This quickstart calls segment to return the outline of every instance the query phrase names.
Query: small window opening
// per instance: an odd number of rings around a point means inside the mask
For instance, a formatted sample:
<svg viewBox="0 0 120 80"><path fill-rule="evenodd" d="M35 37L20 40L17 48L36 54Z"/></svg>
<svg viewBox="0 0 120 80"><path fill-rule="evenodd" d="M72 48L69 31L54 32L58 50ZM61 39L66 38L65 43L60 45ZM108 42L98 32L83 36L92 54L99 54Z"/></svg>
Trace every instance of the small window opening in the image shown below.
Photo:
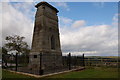
<svg viewBox="0 0 120 80"><path fill-rule="evenodd" d="M37 55L34 55L34 58L37 58Z"/></svg>
<svg viewBox="0 0 120 80"><path fill-rule="evenodd" d="M45 9L45 6L41 7L44 9Z"/></svg>

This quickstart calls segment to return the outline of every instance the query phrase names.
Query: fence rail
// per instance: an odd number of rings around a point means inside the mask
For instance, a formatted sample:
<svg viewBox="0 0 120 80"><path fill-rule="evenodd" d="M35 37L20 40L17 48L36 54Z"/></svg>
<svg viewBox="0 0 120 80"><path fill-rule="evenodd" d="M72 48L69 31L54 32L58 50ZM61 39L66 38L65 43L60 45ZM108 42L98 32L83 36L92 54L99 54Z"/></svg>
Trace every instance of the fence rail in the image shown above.
<svg viewBox="0 0 120 80"><path fill-rule="evenodd" d="M41 65L40 63L40 66L41 68L40 68L36 70L32 71L29 69L28 68L29 61L29 57L24 55L18 55L17 57L12 55L6 56L4 56L4 59L2 61L2 67L8 69L19 71L30 73L37 74L47 74L57 72L68 70L74 69L79 67L88 66L107 66L114 67L118 67L118 63L120 60L117 59L119 58L104 58L100 57L100 58L95 57L93 58L84 56L84 54L80 56L71 56L71 53L67 54L69 55L63 56L62 57L62 66L60 67L54 66L53 68L45 69L47 70L42 70L42 63ZM47 54L46 59L43 60L43 62L48 61L47 58L51 58L50 57L54 59L52 60L58 60L57 57L58 56L52 55L48 55ZM40 55L39 59L41 62L41 59L46 58L42 56L44 55ZM16 61L17 59L17 63Z"/></svg>

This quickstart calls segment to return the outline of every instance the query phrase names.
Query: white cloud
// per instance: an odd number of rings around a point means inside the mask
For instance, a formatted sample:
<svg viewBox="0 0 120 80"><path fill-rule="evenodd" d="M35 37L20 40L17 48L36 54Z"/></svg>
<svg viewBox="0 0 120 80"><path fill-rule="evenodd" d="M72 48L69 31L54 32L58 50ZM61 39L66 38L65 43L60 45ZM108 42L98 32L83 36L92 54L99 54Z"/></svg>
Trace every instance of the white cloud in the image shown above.
<svg viewBox="0 0 120 80"><path fill-rule="evenodd" d="M118 14L115 14L113 18L113 21L118 21Z"/></svg>
<svg viewBox="0 0 120 80"><path fill-rule="evenodd" d="M60 24L66 25L70 25L73 21L74 20L64 17L60 16L59 18Z"/></svg>
<svg viewBox="0 0 120 80"><path fill-rule="evenodd" d="M83 20L79 20L75 21L72 25L72 27L77 27L75 28L80 27L81 27L85 25L85 21Z"/></svg>
<svg viewBox="0 0 120 80"><path fill-rule="evenodd" d="M119 2L119 0L46 0L44 1L51 2ZM39 1L39 2L43 0L0 0L3 2L34 2L32 1L36 2Z"/></svg>
<svg viewBox="0 0 120 80"><path fill-rule="evenodd" d="M66 2L56 2L55 5L59 7L61 7L67 10L68 12L70 9Z"/></svg>
<svg viewBox="0 0 120 80"><path fill-rule="evenodd" d="M0 3L0 45L2 45L2 3Z"/></svg>
<svg viewBox="0 0 120 80"><path fill-rule="evenodd" d="M76 55L76 54L80 54L84 52L86 56L87 55L117 55L118 36L118 32L117 27L115 27L108 25L86 26L85 24L87 23L83 20L77 20L75 21L71 19L65 17L61 17L60 15L60 37L62 48L63 53L67 53L70 52ZM3 35L2 37L3 41L4 39L7 35L12 35L16 34L18 35L25 36L26 37L26 41L31 45L32 39L33 27L34 27L32 18L35 16L35 10L31 10L33 9L33 4L31 3L26 3L12 4L12 5L7 3L3 3L2 21L3 21L2 29ZM116 20L114 17L113 20ZM73 27L77 27L78 28L73 28ZM28 6L30 7L27 7ZM86 27L83 27L84 26Z"/></svg>
<svg viewBox="0 0 120 80"><path fill-rule="evenodd" d="M12 6L17 10L22 12L22 14L23 14L28 18L34 18L35 13L35 9L34 5L36 5L32 2L22 2L18 3L13 3ZM32 15L33 15L33 16L32 17Z"/></svg>
<svg viewBox="0 0 120 80"><path fill-rule="evenodd" d="M115 27L119 26L118 25L118 18L119 14L117 12L113 17L113 21L112 25Z"/></svg>
<svg viewBox="0 0 120 80"><path fill-rule="evenodd" d="M76 22L73 22L73 24L71 24L71 27L65 28L60 28L61 35L60 35L62 47L63 52L68 52L75 53L77 54L82 52L83 51L91 52L89 53L84 53L87 55L99 55L97 56L102 55L117 55L118 41L118 32L117 27L113 27L109 25L102 25L92 26L88 26L76 28L73 29L72 27L75 25L72 25ZM92 53L91 51L96 51L96 53ZM80 24L79 26L81 26Z"/></svg>
<svg viewBox="0 0 120 80"><path fill-rule="evenodd" d="M3 7L2 18L3 23L2 21L2 41L4 42L5 41L5 37L9 35L19 35L27 37L26 38L26 42L27 40L29 44L31 44L33 29L33 21L29 18L21 11L17 8L15 7L22 6L22 4L17 6L18 5L12 5L8 3L2 3ZM32 16L34 15L30 14L28 14ZM27 7L27 2L26 5Z"/></svg>
<svg viewBox="0 0 120 80"><path fill-rule="evenodd" d="M33 0L2 0L2 2L33 2Z"/></svg>

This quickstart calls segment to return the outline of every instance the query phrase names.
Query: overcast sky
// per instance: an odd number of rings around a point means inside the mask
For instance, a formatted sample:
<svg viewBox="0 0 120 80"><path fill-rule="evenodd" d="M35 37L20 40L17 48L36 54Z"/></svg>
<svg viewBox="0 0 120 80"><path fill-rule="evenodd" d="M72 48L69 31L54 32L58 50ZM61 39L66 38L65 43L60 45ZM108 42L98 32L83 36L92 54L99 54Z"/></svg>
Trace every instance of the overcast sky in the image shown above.
<svg viewBox="0 0 120 80"><path fill-rule="evenodd" d="M58 16L59 18L59 22L60 36L61 46L63 54L67 54L70 52L75 55L78 55L84 53L85 55L94 56L117 56L118 54L118 28L117 24L118 20L118 7L117 2L106 3L104 2L59 2L50 2L50 4L51 4L59 10ZM26 38L26 40L31 47L32 40L32 36L34 27L34 18L36 10L36 8L34 7L37 3L38 2L31 3L33 2L5 2L7 3L2 3L2 9L0 13L1 16L2 14L2 19L0 22L2 21L2 29L0 29L2 32L2 39L4 44L4 40L7 35L18 35L25 36Z"/></svg>

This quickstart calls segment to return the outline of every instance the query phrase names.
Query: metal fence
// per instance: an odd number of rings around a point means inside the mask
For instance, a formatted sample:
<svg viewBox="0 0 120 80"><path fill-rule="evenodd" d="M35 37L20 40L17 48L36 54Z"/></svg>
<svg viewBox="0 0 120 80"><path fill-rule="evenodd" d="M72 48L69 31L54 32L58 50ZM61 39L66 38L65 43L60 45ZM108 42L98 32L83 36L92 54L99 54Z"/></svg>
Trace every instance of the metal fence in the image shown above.
<svg viewBox="0 0 120 80"><path fill-rule="evenodd" d="M120 67L118 65L120 60L118 60L120 59L116 57L114 58L101 57L97 58L98 57L90 58L92 57L88 58L90 57L86 57L84 58L85 64L85 66L91 66L104 67Z"/></svg>
<svg viewBox="0 0 120 80"><path fill-rule="evenodd" d="M118 67L118 63L120 60L117 60L120 58L114 58L98 57L88 57L84 56L84 53L83 55L75 56L71 56L71 53L69 53L69 54L65 56L61 56L62 60L61 58L62 61L60 63L59 59L60 60L58 56L54 55L47 55L49 54L45 55L46 54L42 55L41 55L38 57L40 61L38 61L38 65L36 66L35 70L29 68L29 56L23 55L16 55L18 56L11 54L10 56L10 54L5 56L4 54L2 62L2 67L7 69L23 72L35 74L41 75L46 74L58 72L74 69L86 66L92 66L92 67L96 66L101 67L105 66L110 67ZM59 63L57 64L62 63L62 66L58 66L56 65L57 61ZM49 68L45 68L46 66L46 64L50 64L47 67ZM53 61L48 61L51 60ZM36 65L32 66L33 67ZM40 67L37 66L39 65ZM44 65L44 69L43 67ZM50 58L52 59L49 59Z"/></svg>
<svg viewBox="0 0 120 80"><path fill-rule="evenodd" d="M71 53L69 53L69 54L65 56L61 56L62 60L61 58L61 65L63 66L59 66L58 64L58 67L55 63L59 62L59 57L58 57L55 55L47 55L43 54L45 55L40 55L40 57L38 57L40 61L38 63L40 66L40 68L35 67L37 68L34 70L30 69L29 66L29 57L24 55L17 55L17 56L12 54L10 55L11 54L4 56L3 63L2 62L3 68L4 68L17 71L29 73L36 74L40 75L39 74L43 75L41 74L46 74L58 72L69 70L82 67L83 66L85 66L84 61L84 54L80 56L71 56ZM44 69L42 68L44 64L45 67L44 63L50 64L48 67L50 68L46 68ZM52 60L51 63L48 58L52 58L50 60ZM5 59L6 57L7 59L7 60ZM52 65L52 67L49 66ZM42 64L41 62L42 60Z"/></svg>

